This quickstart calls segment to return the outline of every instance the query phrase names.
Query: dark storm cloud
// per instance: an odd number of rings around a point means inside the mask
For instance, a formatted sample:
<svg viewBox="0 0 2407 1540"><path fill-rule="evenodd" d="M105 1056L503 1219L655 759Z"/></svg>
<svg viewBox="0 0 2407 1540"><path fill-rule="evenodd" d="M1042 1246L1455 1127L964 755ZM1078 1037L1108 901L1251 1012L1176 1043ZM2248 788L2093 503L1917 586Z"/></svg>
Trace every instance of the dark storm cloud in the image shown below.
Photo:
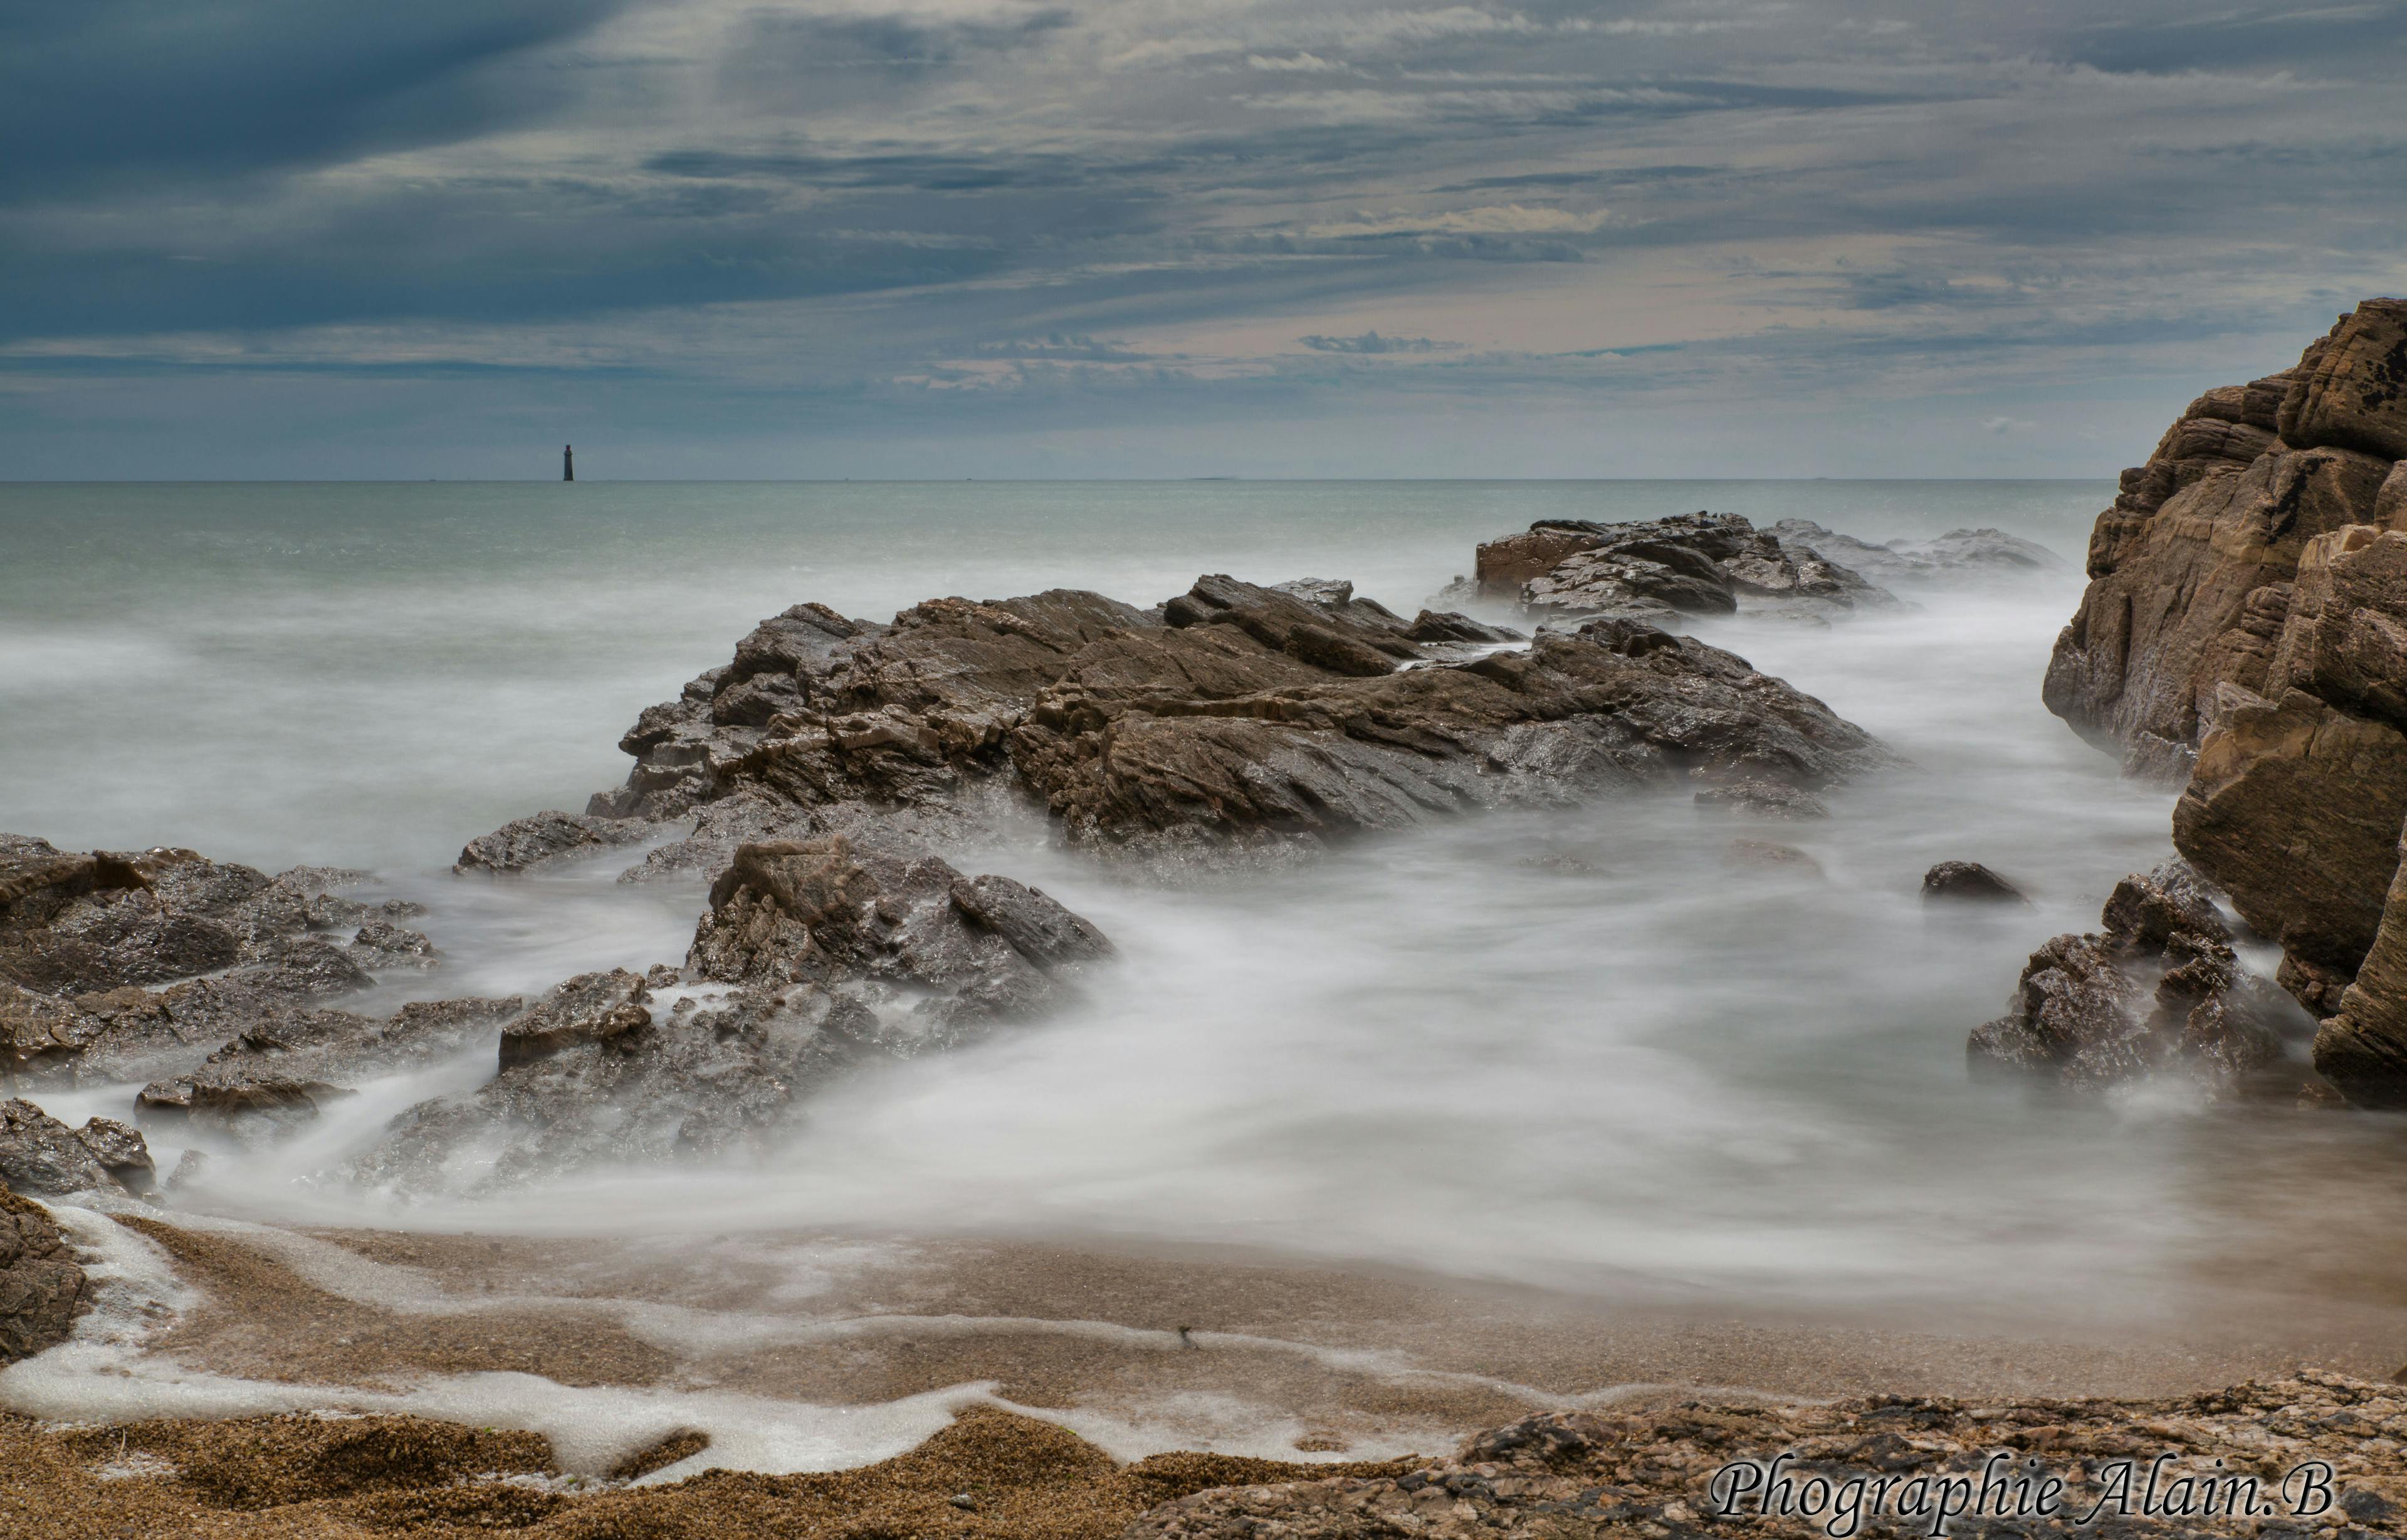
<svg viewBox="0 0 2407 1540"><path fill-rule="evenodd" d="M2407 287L2396 235L2407 211L2407 136L2397 130L2407 6L2044 1L2016 7L1935 7L1917 0L1666 0L1659 4L1434 0L536 0L340 7L292 0L0 2L0 456L41 443L50 411L88 411L104 376L152 402L240 370L524 379L620 404L659 380L658 432L711 435L741 416L729 402L808 404L799 432L946 435L951 422L1183 424L1249 412L1380 415L1388 400L1669 405L1744 420L1853 392L1935 398L2218 369L2374 289Z"/></svg>
<svg viewBox="0 0 2407 1540"><path fill-rule="evenodd" d="M480 82L479 68L580 33L609 13L620 0L409 0L409 4L330 7L312 0L77 0L69 5L17 0L0 9L0 195L71 195L114 180L328 163L370 149L456 139L557 107L557 99L523 81L514 93Z"/></svg>

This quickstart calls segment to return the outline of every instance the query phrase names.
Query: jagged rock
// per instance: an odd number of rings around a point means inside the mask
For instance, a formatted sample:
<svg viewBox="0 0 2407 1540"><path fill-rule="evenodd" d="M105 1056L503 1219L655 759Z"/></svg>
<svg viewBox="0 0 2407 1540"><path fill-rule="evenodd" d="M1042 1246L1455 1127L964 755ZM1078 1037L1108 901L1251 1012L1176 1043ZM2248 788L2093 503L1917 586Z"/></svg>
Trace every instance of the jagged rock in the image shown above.
<svg viewBox="0 0 2407 1540"><path fill-rule="evenodd" d="M0 1366L35 1354L65 1340L78 1318L90 1308L90 1284L46 1208L0 1183Z"/></svg>
<svg viewBox="0 0 2407 1540"><path fill-rule="evenodd" d="M1301 671L1239 624L1199 626L1181 635L1125 632L1090 647L1009 737L1013 764L1061 820L1070 838L1148 854L1308 841L1419 823L1474 807L1553 801L1702 772L1816 787L1885 762L1885 752L1863 732L1731 654L1626 620L1609 619L1537 638L1528 649L1348 680Z"/></svg>
<svg viewBox="0 0 2407 1540"><path fill-rule="evenodd" d="M1271 585L1275 592L1288 593L1313 603L1342 607L1353 599L1353 584L1348 580L1304 578Z"/></svg>
<svg viewBox="0 0 2407 1540"><path fill-rule="evenodd" d="M1327 580L1292 593L1211 575L1152 612L1072 590L985 604L948 598L918 606L879 628L806 605L770 620L738 646L735 662L696 680L679 700L650 708L621 744L640 757L625 795L607 803L643 838L674 811L696 817L692 834L657 849L632 877L720 870L739 845L897 826L908 837L939 838L979 797L1016 787L1039 796L1071 839L1170 862L1282 849L1503 803L1550 801L1693 773L1812 788L1887 760L1869 735L1732 655L1623 620L1602 620L1501 652L1517 635L1457 615L1424 612L1410 621ZM729 705L733 691L776 676L780 706L764 718ZM1759 539L1710 523L1705 535L1750 549Z"/></svg>
<svg viewBox="0 0 2407 1540"><path fill-rule="evenodd" d="M77 1132L77 1138L112 1177L129 1191L138 1195L149 1191L156 1183L156 1167L144 1135L135 1128L115 1119L94 1117Z"/></svg>
<svg viewBox="0 0 2407 1540"><path fill-rule="evenodd" d="M1759 531L1741 516L1700 513L1644 522L1608 524L1581 520L1542 520L1526 533L1480 546L1477 555L1478 590L1488 598L1510 598L1532 612L1618 616L1662 623L1677 613L1728 613L1739 608L1741 596L1785 601L1809 600L1842 608L1893 600L1859 574L1814 550Z"/></svg>
<svg viewBox="0 0 2407 1540"><path fill-rule="evenodd" d="M551 809L514 821L467 843L454 865L454 872L515 873L557 858L640 842L652 832L645 825L623 819L572 815Z"/></svg>
<svg viewBox="0 0 2407 1540"><path fill-rule="evenodd" d="M1527 635L1512 628L1481 622L1455 610L1435 610L1423 608L1404 634L1408 640L1420 643L1499 644L1527 640Z"/></svg>
<svg viewBox="0 0 2407 1540"><path fill-rule="evenodd" d="M2058 935L2033 953L2024 968L2009 1015L1973 1029L1968 1039L1968 1062L1976 1077L2001 1073L2038 1078L2076 1090L2101 1090L2166 1070L2185 1071L2211 1091L2227 1094L2240 1089L2246 1077L2281 1060L2283 1037L2300 1035L2306 1020L2274 987L2242 969L2211 893L2185 863L2175 861L2122 879L2103 907L2101 934Z"/></svg>
<svg viewBox="0 0 2407 1540"><path fill-rule="evenodd" d="M59 1194L124 1189L111 1165L121 1166L146 1175L150 1162L139 1136L110 1119L93 1119L80 1134L29 1102L19 1099L0 1103L0 1182L23 1192Z"/></svg>
<svg viewBox="0 0 2407 1540"><path fill-rule="evenodd" d="M166 848L128 855L64 856L37 838L0 835L0 864L16 875L4 885L15 897L0 909L0 1075L31 1085L57 1079L139 1078L279 1011L368 986L373 968L430 965L434 956L425 937L392 922L417 911L412 904L365 904L327 891L363 875L303 867L272 878L254 869Z"/></svg>
<svg viewBox="0 0 2407 1540"><path fill-rule="evenodd" d="M327 1105L352 1094L355 1083L374 1077L429 1065L459 1053L525 1009L524 1001L512 997L408 1003L389 1018L374 1019L336 1010L287 1011L246 1030L189 1073L154 1081L136 1096L137 1112L146 1121L186 1120L254 1147L278 1140L316 1120Z"/></svg>
<svg viewBox="0 0 2407 1540"><path fill-rule="evenodd" d="M968 877L884 831L742 845L717 881L684 969L587 974L564 983L501 1023L497 1077L477 1091L412 1107L353 1169L360 1179L408 1190L491 1188L600 1162L713 1157L758 1149L791 1129L812 1092L856 1063L937 1050L1060 1004L1076 969L1111 955L1101 931L1038 891L998 876ZM248 1043L219 1057L241 1071ZM207 1085L217 1059L189 1084ZM290 1074L291 1058L267 1066Z"/></svg>
<svg viewBox="0 0 2407 1540"><path fill-rule="evenodd" d="M351 1168L359 1180L406 1191L479 1191L600 1163L704 1159L753 1151L791 1128L809 1094L852 1065L893 1051L876 1016L860 1001L810 983L762 985L735 991L715 1005L661 1011L645 979L624 971L570 979L506 1029L501 1073L475 1091L420 1104L394 1119L384 1139Z"/></svg>
<svg viewBox="0 0 2407 1540"><path fill-rule="evenodd" d="M1901 538L1877 545L1834 532L1812 520L1787 518L1766 527L1786 551L1809 553L1877 585L1988 575L2025 576L2066 570L2064 560L2042 545L1992 528L1962 529L1927 539Z"/></svg>
<svg viewBox="0 0 2407 1540"><path fill-rule="evenodd" d="M919 1034L949 1043L983 1022L1028 1018L1059 1004L1062 988L1055 976L1063 966L1109 955L1109 944L1093 925L1033 891L1001 877L967 877L938 858L841 835L744 846L712 890L712 906L698 926L687 967L701 977L745 983L839 985L860 980L901 987L920 995L908 1013Z"/></svg>
<svg viewBox="0 0 2407 1540"><path fill-rule="evenodd" d="M2310 540L2352 525L2382 522L2381 491L2394 469L2399 385L2388 375L2407 301L2369 299L2309 350L2295 370L2201 395L2166 434L2147 465L2124 473L2122 492L2096 524L2089 549L2090 588L2057 646L2044 690L2049 708L2111 751L2159 763L2177 762L2203 734L2218 684L2272 696L2266 678L2302 552Z"/></svg>
<svg viewBox="0 0 2407 1540"><path fill-rule="evenodd" d="M2346 715L2301 691L2291 690L2276 704L2259 701L2226 711L2219 732L2210 737L2172 816L2175 846L2228 892L2243 920L2320 975L2351 978L2375 939L2397 863L2400 831L2407 816L2407 737L2386 724Z"/></svg>
<svg viewBox="0 0 2407 1540"><path fill-rule="evenodd" d="M1936 863L1925 873L1921 885L1923 901L2028 904L2027 898L2015 885L1984 864L1970 862L1949 861Z"/></svg>
<svg viewBox="0 0 2407 1540"><path fill-rule="evenodd" d="M2202 395L2125 485L2091 537L2090 588L2052 659L2045 693L2050 708L2125 758L2127 769L2187 777L2173 825L2177 847L2229 894L2244 920L2284 947L2279 981L2327 1023L2316 1062L2353 1098L2390 1105L2396 1061L2407 1060L2407 970L2369 961L2390 922L2401 823L2407 816L2407 536L2391 528L2406 518L2407 299L2365 301L2283 374Z"/></svg>
<svg viewBox="0 0 2407 1540"><path fill-rule="evenodd" d="M1777 782L1749 778L1700 790L1692 799L1697 806L1712 811L1733 812L1758 818L1788 820L1828 818L1828 806L1809 792Z"/></svg>
<svg viewBox="0 0 2407 1540"><path fill-rule="evenodd" d="M2285 392L2276 425L2282 438L2292 444L2343 447L2393 461L2407 457L2407 299L2369 300L2338 321L2332 332L2302 356L2292 389Z"/></svg>

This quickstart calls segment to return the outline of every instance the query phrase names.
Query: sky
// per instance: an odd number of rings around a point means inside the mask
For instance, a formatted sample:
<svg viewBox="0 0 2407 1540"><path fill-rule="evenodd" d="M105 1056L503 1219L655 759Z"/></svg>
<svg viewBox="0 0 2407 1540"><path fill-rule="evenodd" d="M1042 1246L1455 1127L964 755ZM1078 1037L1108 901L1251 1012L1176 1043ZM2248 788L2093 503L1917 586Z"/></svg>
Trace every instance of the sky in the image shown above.
<svg viewBox="0 0 2407 1540"><path fill-rule="evenodd" d="M0 478L549 478L567 440L591 478L2102 476L2136 461L2199 390L2282 368L2358 298L2407 292L2407 2L1727 0L1645 5L1317 0L0 0Z"/></svg>

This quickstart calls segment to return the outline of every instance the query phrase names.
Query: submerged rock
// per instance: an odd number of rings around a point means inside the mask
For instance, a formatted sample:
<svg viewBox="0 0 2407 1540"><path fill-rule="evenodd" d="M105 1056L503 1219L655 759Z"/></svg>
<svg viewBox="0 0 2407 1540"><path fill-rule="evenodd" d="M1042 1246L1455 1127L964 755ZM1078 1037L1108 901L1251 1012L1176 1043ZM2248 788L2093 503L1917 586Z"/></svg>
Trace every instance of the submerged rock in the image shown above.
<svg viewBox="0 0 2407 1540"><path fill-rule="evenodd" d="M0 1183L0 1366L39 1352L66 1339L76 1319L90 1308L90 1283L47 1209Z"/></svg>
<svg viewBox="0 0 2407 1540"><path fill-rule="evenodd" d="M136 1110L146 1123L187 1122L252 1147L273 1142L314 1122L329 1105L355 1092L358 1083L374 1077L426 1067L461 1053L525 1008L521 999L410 1002L389 1018L372 1019L332 1009L287 1012L244 1031L189 1073L154 1081L136 1097Z"/></svg>
<svg viewBox="0 0 2407 1540"><path fill-rule="evenodd" d="M2099 1090L2167 1071L2184 1073L2213 1094L2231 1094L2251 1076L2284 1058L2284 1038L2301 1036L2307 1021L2279 990L2241 967L2214 897L2187 865L2176 860L2120 882L2102 910L2101 934L2058 935L2030 955L2008 1015L1973 1029L1967 1042L1969 1062L1976 1077L2001 1073L2031 1077L2075 1089Z"/></svg>
<svg viewBox="0 0 2407 1540"><path fill-rule="evenodd" d="M1934 864L1922 877L1921 891L1924 901L2028 904L2025 895L2013 884L1982 863L1949 860Z"/></svg>
<svg viewBox="0 0 2407 1540"><path fill-rule="evenodd" d="M1808 520L1785 519L1767 527L1786 550L1805 550L1880 584L1975 577L2027 576L2065 571L2065 560L2038 543L1991 528L1961 529L1926 539L1902 538L1876 545L1837 533Z"/></svg>
<svg viewBox="0 0 2407 1540"><path fill-rule="evenodd" d="M978 1023L1032 1017L1061 1003L1064 971L1111 955L1111 945L1093 925L1039 892L1001 877L967 877L939 858L833 834L820 839L745 845L713 888L711 909L699 924L687 965L702 977L742 983L893 986L917 997L908 1013L925 1034L951 1042Z"/></svg>

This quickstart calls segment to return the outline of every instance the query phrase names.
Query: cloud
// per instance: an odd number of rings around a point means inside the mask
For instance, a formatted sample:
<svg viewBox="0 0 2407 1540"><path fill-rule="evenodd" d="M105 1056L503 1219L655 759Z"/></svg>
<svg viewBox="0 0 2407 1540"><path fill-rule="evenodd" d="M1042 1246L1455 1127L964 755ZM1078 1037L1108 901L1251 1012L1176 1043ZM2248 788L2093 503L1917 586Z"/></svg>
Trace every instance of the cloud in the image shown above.
<svg viewBox="0 0 2407 1540"><path fill-rule="evenodd" d="M335 9L293 0L89 0L0 8L0 475L183 463L248 443L264 465L354 430L403 377L463 382L637 421L660 442L705 441L752 421L835 452L882 433L945 447L972 421L997 434L1110 421L1152 443L1208 422L1380 421L1396 403L1424 403L1474 469L1500 422L1558 413L1674 411L1743 433L1851 401L1912 404L1985 452L2073 453L2026 422L2043 393L2179 404L2203 384L2264 371L2363 293L2407 290L2407 139L2396 132L2401 4L2046 0L1976 12L1883 0L536 0ZM259 409L258 380L323 379L324 421ZM430 446L509 416L450 419L429 390ZM1415 337L1360 331L1367 315L1409 317Z"/></svg>
<svg viewBox="0 0 2407 1540"><path fill-rule="evenodd" d="M1401 353L1429 353L1458 350L1463 344L1423 337L1384 335L1374 330L1356 335L1313 335L1302 336L1297 340L1304 347L1318 352L1365 355Z"/></svg>

